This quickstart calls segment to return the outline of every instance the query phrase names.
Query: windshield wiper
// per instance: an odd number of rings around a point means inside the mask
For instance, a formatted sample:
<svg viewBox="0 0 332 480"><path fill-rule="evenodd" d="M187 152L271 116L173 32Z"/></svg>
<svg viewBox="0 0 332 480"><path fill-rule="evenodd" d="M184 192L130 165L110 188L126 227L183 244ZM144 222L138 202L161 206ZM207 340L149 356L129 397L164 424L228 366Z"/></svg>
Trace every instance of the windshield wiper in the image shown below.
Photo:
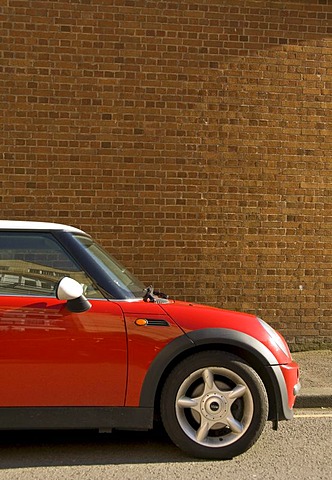
<svg viewBox="0 0 332 480"><path fill-rule="evenodd" d="M143 298L144 302L160 303L164 303L168 299L168 295L159 291L154 290L153 285L150 285L144 289L145 294Z"/></svg>

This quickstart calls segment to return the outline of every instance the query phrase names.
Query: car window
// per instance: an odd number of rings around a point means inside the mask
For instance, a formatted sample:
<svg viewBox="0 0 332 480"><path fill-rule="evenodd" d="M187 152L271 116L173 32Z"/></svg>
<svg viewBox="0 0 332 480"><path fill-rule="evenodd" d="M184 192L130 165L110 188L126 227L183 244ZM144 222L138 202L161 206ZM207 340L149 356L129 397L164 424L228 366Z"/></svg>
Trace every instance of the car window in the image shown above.
<svg viewBox="0 0 332 480"><path fill-rule="evenodd" d="M90 279L63 248L54 238L51 234L44 233L24 232L0 232L0 295L22 295L45 296L55 296L55 287L59 280L65 276L68 276L76 280L83 285L85 295L90 298L104 298L98 289L94 287Z"/></svg>
<svg viewBox="0 0 332 480"><path fill-rule="evenodd" d="M109 283L103 288L110 293L116 286L117 295L121 292L122 298L142 298L145 290L145 286L119 262L99 245L90 237L79 235L73 235L73 238L84 248L85 252L92 260L98 264L99 269L103 271L106 275L108 277Z"/></svg>

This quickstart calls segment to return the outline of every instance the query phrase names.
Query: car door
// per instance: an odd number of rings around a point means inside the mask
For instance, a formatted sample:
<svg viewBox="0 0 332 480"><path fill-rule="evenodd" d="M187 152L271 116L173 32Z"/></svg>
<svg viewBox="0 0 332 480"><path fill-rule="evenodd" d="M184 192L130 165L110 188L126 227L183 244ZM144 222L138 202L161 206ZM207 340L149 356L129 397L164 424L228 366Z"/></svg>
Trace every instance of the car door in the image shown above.
<svg viewBox="0 0 332 480"><path fill-rule="evenodd" d="M49 232L0 232L0 383L1 387L0 406L122 406L124 402L127 370L127 359L126 336L122 311L116 303L105 299L93 282L80 268L77 263ZM82 284L92 307L87 313L73 313L69 312L64 301L57 300L55 296L55 286L62 276L70 276Z"/></svg>

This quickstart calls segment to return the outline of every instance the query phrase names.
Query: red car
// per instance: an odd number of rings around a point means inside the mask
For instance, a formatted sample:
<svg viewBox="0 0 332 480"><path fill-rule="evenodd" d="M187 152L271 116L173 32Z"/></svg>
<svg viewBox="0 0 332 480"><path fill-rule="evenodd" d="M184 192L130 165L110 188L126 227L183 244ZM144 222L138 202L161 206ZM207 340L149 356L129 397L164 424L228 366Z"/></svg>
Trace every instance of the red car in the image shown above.
<svg viewBox="0 0 332 480"><path fill-rule="evenodd" d="M278 421L291 419L296 395L299 389L298 365L293 362L284 338L263 321L255 316L169 299L163 294L143 285L84 232L72 227L49 223L0 221L0 334L1 338L0 361L0 429L69 429L80 428L107 431L114 429L151 429L160 419L172 441L189 454L200 458L219 459L230 458L240 454L253 445L260 435L268 419L276 429Z"/></svg>

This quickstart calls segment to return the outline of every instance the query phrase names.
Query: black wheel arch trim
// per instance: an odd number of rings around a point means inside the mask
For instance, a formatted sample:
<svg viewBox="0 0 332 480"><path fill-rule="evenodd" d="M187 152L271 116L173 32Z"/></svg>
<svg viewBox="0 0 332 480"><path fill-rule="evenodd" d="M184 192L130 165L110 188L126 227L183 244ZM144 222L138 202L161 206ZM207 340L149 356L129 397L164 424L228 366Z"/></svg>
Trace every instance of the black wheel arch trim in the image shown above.
<svg viewBox="0 0 332 480"><path fill-rule="evenodd" d="M195 330L176 338L172 341L155 357L148 370L143 383L140 398L140 407L153 407L160 381L164 374L172 363L184 353L191 354L198 348L199 349L210 346L224 345L245 351L255 358L255 365L263 369L269 380L270 387L269 396L273 395L275 406L272 420L287 420L292 418L293 412L288 405L288 397L286 384L280 367L277 360L271 351L264 345L256 339L247 334L232 329L214 328Z"/></svg>

